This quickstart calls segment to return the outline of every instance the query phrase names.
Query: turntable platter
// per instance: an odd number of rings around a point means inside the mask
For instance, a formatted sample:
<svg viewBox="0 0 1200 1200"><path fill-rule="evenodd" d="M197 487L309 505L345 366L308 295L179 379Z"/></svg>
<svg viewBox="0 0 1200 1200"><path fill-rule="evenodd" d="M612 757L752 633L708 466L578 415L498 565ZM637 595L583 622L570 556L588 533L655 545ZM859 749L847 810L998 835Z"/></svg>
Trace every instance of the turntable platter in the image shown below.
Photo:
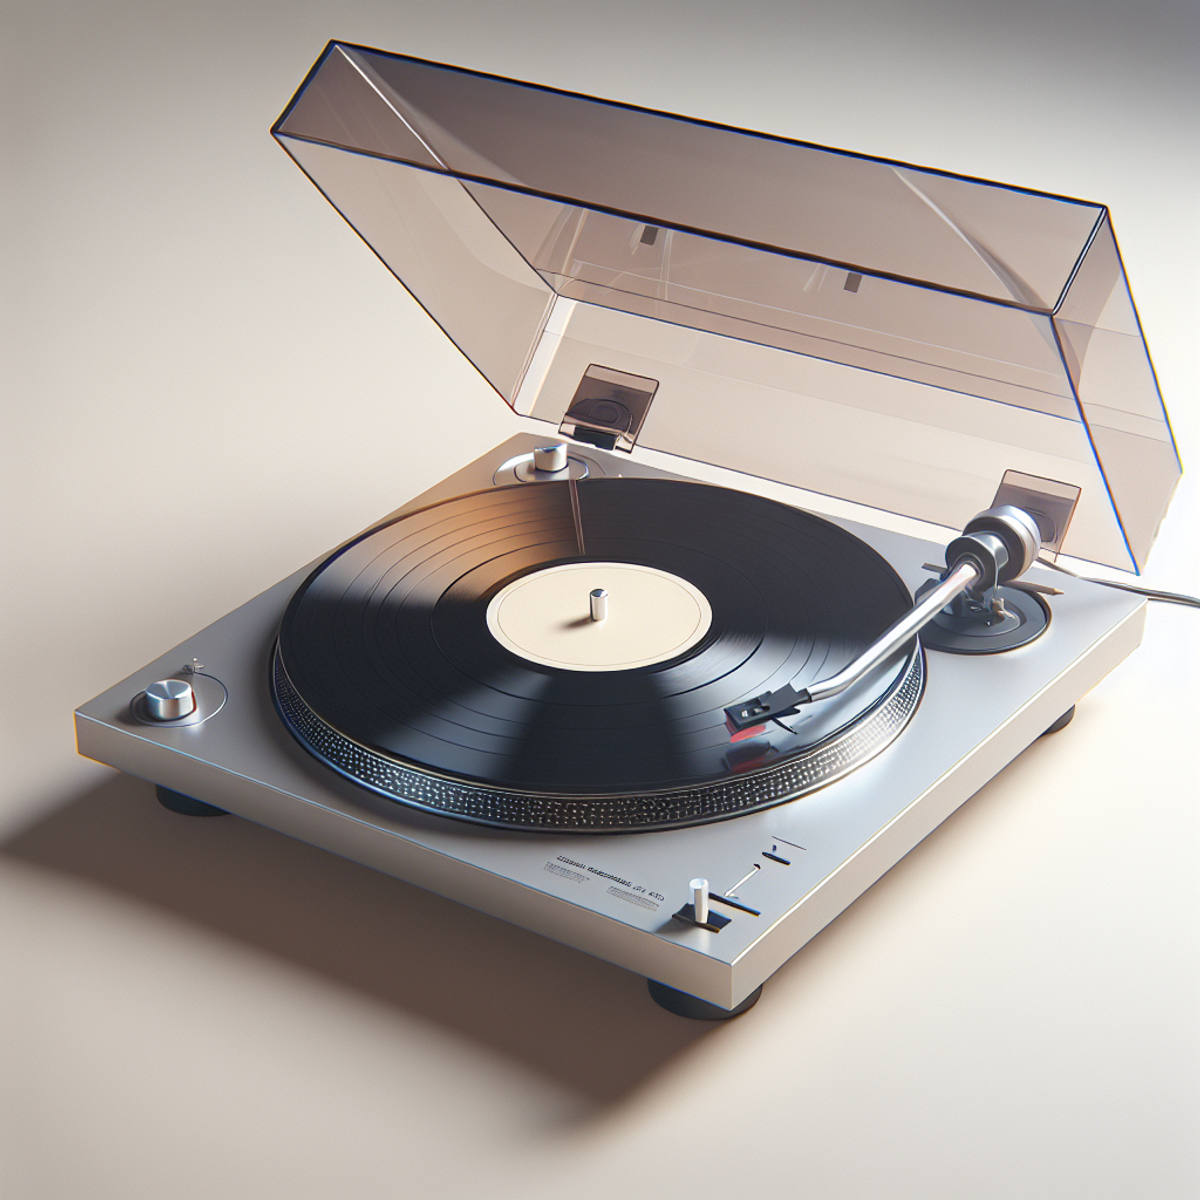
<svg viewBox="0 0 1200 1200"><path fill-rule="evenodd" d="M917 646L845 697L739 745L731 744L722 709L733 701L794 682L798 687L841 669L912 604L909 593L889 564L865 543L829 521L767 499L700 484L654 479L598 479L495 489L446 501L371 530L327 559L297 591L282 621L274 672L276 703L290 729L308 749L345 775L401 802L490 824L533 829L649 829L718 819L781 801L829 781L881 750L902 728L921 695L922 663ZM590 617L589 594L608 591L608 614L600 621Z"/></svg>

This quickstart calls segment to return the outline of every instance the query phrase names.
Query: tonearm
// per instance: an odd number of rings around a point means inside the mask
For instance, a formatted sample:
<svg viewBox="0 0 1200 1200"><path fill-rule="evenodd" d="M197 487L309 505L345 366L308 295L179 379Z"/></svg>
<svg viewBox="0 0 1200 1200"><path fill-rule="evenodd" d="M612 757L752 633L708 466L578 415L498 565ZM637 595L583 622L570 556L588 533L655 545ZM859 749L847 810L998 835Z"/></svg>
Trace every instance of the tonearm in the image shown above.
<svg viewBox="0 0 1200 1200"><path fill-rule="evenodd" d="M878 637L866 650L836 674L800 689L791 685L726 707L726 724L732 733L741 733L769 721L797 713L803 706L825 700L842 693L908 643L911 638L962 595L987 610L996 587L1019 579L1037 559L1042 540L1036 520L1023 510L1008 504L978 513L946 548L946 566L937 584L923 594L917 603Z"/></svg>

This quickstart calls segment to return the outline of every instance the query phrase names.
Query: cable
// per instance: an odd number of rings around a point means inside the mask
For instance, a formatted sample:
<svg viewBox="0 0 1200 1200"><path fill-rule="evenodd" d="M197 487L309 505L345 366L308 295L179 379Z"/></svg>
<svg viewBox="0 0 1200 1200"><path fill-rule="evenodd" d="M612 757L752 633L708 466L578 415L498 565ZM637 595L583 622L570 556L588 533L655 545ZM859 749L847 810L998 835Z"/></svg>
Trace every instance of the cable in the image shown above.
<svg viewBox="0 0 1200 1200"><path fill-rule="evenodd" d="M1129 584L1080 575L1056 563L1043 558L1037 558L1038 564L1080 580L1144 596L1153 600L1200 608L1200 598L1182 594L1145 588Z"/></svg>

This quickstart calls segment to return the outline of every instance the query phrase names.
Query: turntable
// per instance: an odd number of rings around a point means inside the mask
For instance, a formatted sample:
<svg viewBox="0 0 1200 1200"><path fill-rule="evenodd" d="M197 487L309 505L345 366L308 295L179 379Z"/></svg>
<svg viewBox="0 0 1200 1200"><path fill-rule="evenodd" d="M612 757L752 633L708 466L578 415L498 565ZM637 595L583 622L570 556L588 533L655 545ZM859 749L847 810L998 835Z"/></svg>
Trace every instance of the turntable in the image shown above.
<svg viewBox="0 0 1200 1200"><path fill-rule="evenodd" d="M76 711L79 751L155 783L166 807L191 815L238 814L644 974L657 1001L682 1014L717 1019L749 1008L765 979L1033 740L1067 723L1077 701L1140 642L1146 598L1050 570L1058 553L1135 572L1144 562L1181 471L1105 207L657 113L344 44L330 44L272 131L280 144L512 409L512 438L173 650Z"/></svg>

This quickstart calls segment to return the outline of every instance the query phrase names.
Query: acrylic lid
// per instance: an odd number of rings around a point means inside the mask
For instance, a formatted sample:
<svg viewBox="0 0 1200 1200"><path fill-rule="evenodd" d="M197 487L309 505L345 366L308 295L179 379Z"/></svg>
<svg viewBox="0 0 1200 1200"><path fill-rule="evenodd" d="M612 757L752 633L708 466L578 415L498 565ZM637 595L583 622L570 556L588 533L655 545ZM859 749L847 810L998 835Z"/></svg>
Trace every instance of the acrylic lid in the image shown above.
<svg viewBox="0 0 1200 1200"><path fill-rule="evenodd" d="M1144 563L1181 470L1105 207L644 110L348 45L331 42L273 130L279 142L510 406L584 441L625 451L639 445L773 479L819 493L955 528L990 504L1006 472L1079 496L1062 550L1083 558L1136 571Z"/></svg>

